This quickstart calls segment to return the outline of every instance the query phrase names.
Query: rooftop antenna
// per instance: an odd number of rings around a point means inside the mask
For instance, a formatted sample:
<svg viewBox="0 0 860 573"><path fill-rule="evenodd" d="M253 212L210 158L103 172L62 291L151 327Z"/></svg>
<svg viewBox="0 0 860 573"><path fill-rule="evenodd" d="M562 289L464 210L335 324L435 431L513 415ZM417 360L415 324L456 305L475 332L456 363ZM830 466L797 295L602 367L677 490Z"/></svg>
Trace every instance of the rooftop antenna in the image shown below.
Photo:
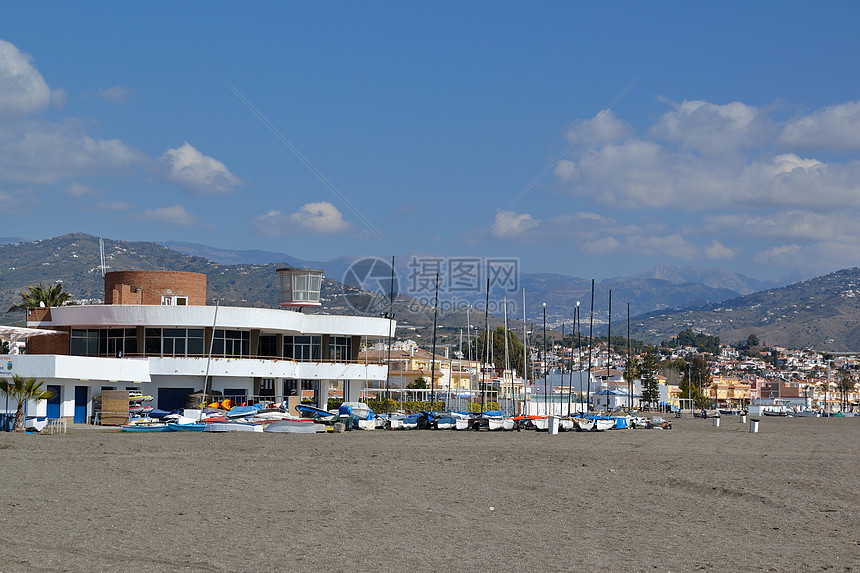
<svg viewBox="0 0 860 573"><path fill-rule="evenodd" d="M106 264L105 254L104 247L104 242L103 238L99 238L100 260L100 266L97 268L100 268L102 273L102 278L106 277L105 276L106 269L109 268Z"/></svg>

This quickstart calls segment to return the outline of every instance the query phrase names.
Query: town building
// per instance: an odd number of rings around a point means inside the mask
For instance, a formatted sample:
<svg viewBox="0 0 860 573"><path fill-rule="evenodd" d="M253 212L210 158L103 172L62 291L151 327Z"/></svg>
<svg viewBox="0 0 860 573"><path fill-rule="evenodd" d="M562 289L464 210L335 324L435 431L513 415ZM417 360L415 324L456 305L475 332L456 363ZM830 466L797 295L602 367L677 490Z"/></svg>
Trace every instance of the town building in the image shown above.
<svg viewBox="0 0 860 573"><path fill-rule="evenodd" d="M235 401L279 401L311 391L318 406L326 409L330 388L337 387L345 400L357 400L364 385L384 381L388 369L377 360L358 360L361 343L389 336L389 319L380 318L302 313L301 307L319 306L322 271L310 269L280 269L283 308L254 308L208 305L205 274L167 271L120 271L105 274L105 304L28 309L26 353L6 356L0 374L8 378L14 374L43 381L45 389L54 391L52 399L28 406L30 416L65 419L79 423L93 420L95 399L103 390L128 389L152 396L155 407L166 410L185 407L188 395L199 391L231 398Z"/></svg>

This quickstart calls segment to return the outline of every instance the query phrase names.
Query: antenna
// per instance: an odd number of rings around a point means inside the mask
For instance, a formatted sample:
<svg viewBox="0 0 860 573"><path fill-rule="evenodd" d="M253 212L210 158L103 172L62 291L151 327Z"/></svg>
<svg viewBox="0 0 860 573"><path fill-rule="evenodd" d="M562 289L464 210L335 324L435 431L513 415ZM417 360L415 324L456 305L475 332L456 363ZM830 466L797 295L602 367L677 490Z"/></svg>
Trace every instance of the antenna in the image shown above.
<svg viewBox="0 0 860 573"><path fill-rule="evenodd" d="M97 268L100 268L102 272L102 276L104 279L105 273L107 268L109 268L106 264L105 254L104 249L104 242L103 238L99 238L100 260L100 266Z"/></svg>

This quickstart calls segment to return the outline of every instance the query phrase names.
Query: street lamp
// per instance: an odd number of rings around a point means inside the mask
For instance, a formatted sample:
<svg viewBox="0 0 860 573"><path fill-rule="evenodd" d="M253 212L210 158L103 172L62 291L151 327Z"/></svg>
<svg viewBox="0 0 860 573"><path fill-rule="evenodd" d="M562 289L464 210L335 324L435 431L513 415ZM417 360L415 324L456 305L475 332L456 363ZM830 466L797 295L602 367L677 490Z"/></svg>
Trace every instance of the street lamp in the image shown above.
<svg viewBox="0 0 860 573"><path fill-rule="evenodd" d="M546 301L543 304L543 351L544 373L544 396L545 414L548 415L548 404L547 381L548 362L547 355L546 328Z"/></svg>

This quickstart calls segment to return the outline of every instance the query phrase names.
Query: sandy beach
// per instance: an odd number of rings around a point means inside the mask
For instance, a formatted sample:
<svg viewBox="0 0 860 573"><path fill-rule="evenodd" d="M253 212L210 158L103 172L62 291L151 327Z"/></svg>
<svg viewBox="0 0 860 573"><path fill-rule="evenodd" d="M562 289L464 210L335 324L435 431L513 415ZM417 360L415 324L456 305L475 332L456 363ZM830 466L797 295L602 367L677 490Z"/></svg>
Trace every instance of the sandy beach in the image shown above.
<svg viewBox="0 0 860 573"><path fill-rule="evenodd" d="M0 571L257 571L261 570L394 571L504 570L543 571L787 571L860 569L860 513L856 483L860 468L860 419L763 418L757 435L735 417L723 417L721 427L686 415L670 430L631 430L551 435L533 432L369 431L340 434L172 433L141 434L75 429L64 435L27 435L0 433Z"/></svg>

